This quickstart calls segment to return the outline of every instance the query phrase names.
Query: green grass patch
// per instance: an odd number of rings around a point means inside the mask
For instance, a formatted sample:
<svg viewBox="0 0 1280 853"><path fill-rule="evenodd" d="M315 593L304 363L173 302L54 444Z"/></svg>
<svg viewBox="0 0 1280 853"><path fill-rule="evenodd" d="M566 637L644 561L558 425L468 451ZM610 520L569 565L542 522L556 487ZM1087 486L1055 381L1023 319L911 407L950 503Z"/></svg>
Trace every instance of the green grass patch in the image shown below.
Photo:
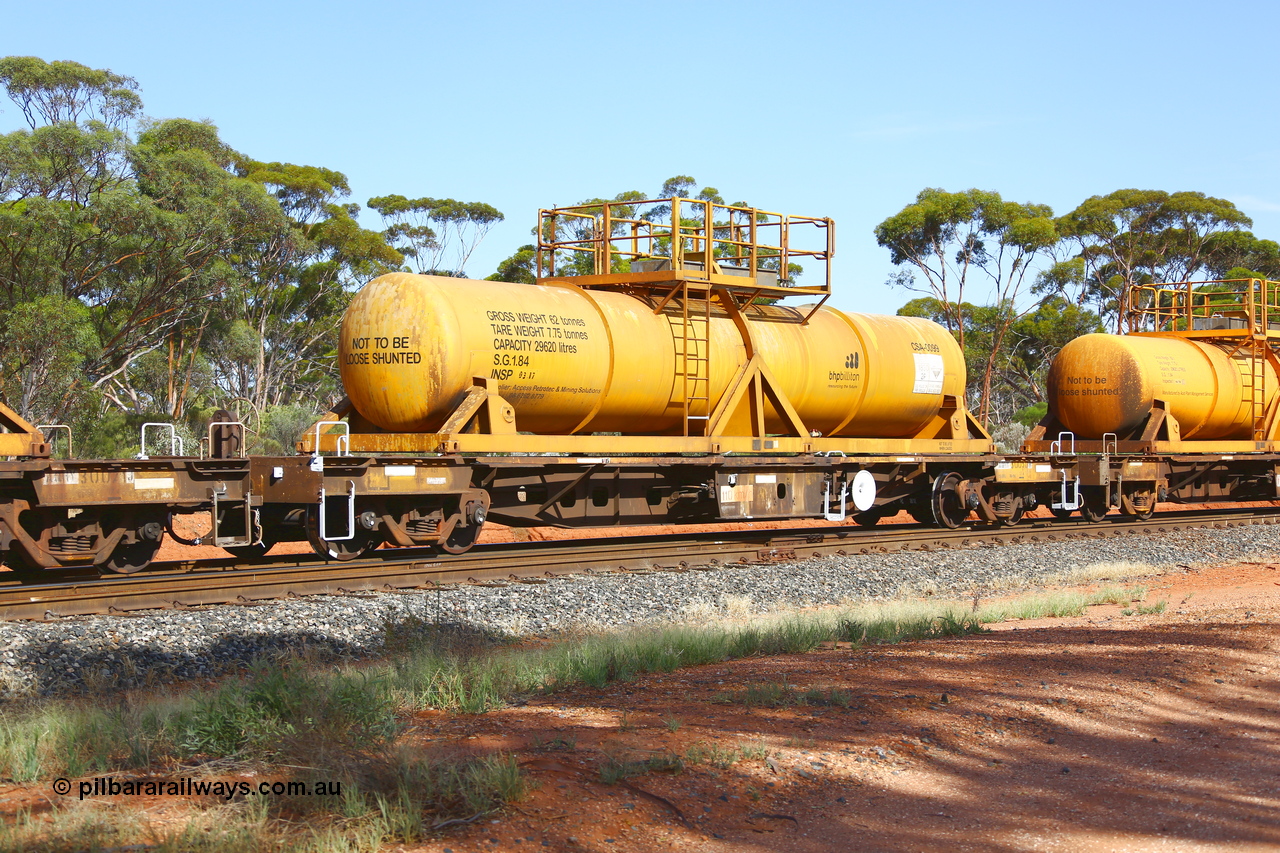
<svg viewBox="0 0 1280 853"><path fill-rule="evenodd" d="M247 677L232 680L210 694L194 694L190 705L167 719L165 727L179 754L246 757L306 757L317 744L338 742L356 750L389 740L400 730L396 706L381 677L360 672L341 672L329 676L295 665L270 665L259 662Z"/></svg>
<svg viewBox="0 0 1280 853"><path fill-rule="evenodd" d="M1121 614L1125 616L1136 615L1155 615L1164 613L1167 606L1167 601L1162 599L1151 605L1132 608L1127 608L1121 611Z"/></svg>
<svg viewBox="0 0 1280 853"><path fill-rule="evenodd" d="M70 778L110 769L130 769L148 766L155 758L170 754L174 749L167 727L176 709L182 708L182 702L159 700L136 705L124 700L106 706L58 700L0 713L0 776L19 782L62 776Z"/></svg>
<svg viewBox="0 0 1280 853"><path fill-rule="evenodd" d="M239 804L219 806L197 814L187 824L158 828L145 820L143 813L100 803L80 803L52 815L21 814L12 823L0 825L0 850L27 853L67 853L71 851L124 851L145 850L149 853L265 853L285 849L337 853L353 848L321 843L322 833L304 832L302 838L287 835L271 824L265 808Z"/></svg>
<svg viewBox="0 0 1280 853"><path fill-rule="evenodd" d="M1071 591L1058 592L1021 598L1007 602L991 604L980 609L978 619L984 623L1032 619L1069 617L1082 615L1089 606L1106 604L1125 605L1145 599L1148 593L1147 587L1140 584L1126 587L1109 586L1088 594Z"/></svg>
<svg viewBox="0 0 1280 853"><path fill-rule="evenodd" d="M512 756L497 755L465 760L435 760L416 754L398 753L365 763L342 781L342 797L336 808L322 809L310 798L248 798L195 813L188 823L158 828L140 812L111 805L84 802L45 815L22 814L12 824L0 825L0 851L59 853L66 851L146 850L167 853L277 853L282 850L339 853L379 850L387 844L415 843L438 833L446 821L471 819L497 811L504 804L522 799L530 788Z"/></svg>
<svg viewBox="0 0 1280 853"><path fill-rule="evenodd" d="M412 842L423 838L445 820L495 812L505 804L523 799L530 788L512 755L493 755L463 760L440 760L405 751L396 754L393 760L383 765L384 771L347 795L348 811L360 813L362 804L384 824L384 841Z"/></svg>
<svg viewBox="0 0 1280 853"><path fill-rule="evenodd" d="M1108 586L1088 595L1088 604L1093 605L1107 604L1122 605L1127 605L1132 602L1142 601L1147 597L1148 591L1147 587L1142 585L1136 585L1127 587Z"/></svg>
<svg viewBox="0 0 1280 853"><path fill-rule="evenodd" d="M841 616L837 621L839 633L836 639L855 643L890 644L913 640L951 637L983 632L982 620L958 604L941 604L937 605L903 605L883 607L869 613L864 612Z"/></svg>
<svg viewBox="0 0 1280 853"><path fill-rule="evenodd" d="M979 619L958 609L937 615L938 607L921 607L872 615L855 611L755 620L746 624L676 625L637 628L563 641L539 650L496 648L441 651L428 645L413 648L378 678L402 706L479 713L502 706L519 695L550 692L578 685L602 687L648 674L670 672L685 667L765 655L808 652L827 642L892 643L981 632Z"/></svg>
<svg viewBox="0 0 1280 853"><path fill-rule="evenodd" d="M1082 594L1074 592L1059 592L988 605L979 610L978 618L984 623L1045 618L1077 616L1083 614L1089 603L1088 599Z"/></svg>
<svg viewBox="0 0 1280 853"><path fill-rule="evenodd" d="M768 750L762 743L754 744L736 744L732 746L723 746L717 743L710 744L699 742L690 746L685 752L684 761L690 765L709 765L719 769L727 769L740 761L763 760L768 756Z"/></svg>

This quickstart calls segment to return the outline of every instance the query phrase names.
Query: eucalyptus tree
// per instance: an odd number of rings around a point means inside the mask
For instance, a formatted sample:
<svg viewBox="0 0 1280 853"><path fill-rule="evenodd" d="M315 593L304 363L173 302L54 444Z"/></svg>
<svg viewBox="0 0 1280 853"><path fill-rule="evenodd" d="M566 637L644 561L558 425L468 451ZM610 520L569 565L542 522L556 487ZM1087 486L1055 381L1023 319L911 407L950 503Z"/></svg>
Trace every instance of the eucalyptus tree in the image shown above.
<svg viewBox="0 0 1280 853"><path fill-rule="evenodd" d="M527 244L520 247L509 257L499 263L496 272L486 277L486 280L519 283L536 283L536 247L532 244Z"/></svg>
<svg viewBox="0 0 1280 853"><path fill-rule="evenodd" d="M416 272L463 277L470 256L492 227L504 219L503 213L487 203L425 197L410 199L402 195L393 194L369 199L368 206L380 213L386 225L383 236L387 244L412 261Z"/></svg>
<svg viewBox="0 0 1280 853"><path fill-rule="evenodd" d="M93 391L123 408L151 406L130 385L129 370L137 359L158 348L204 308L217 292L222 259L234 249L238 238L235 222L259 201L202 150L171 140L164 146L133 138L142 104L132 79L73 63L14 56L0 61L0 80L30 125L0 137L0 306L11 318L38 312L84 318L97 338L92 346L80 346L81 335L67 337L68 353L45 349L20 352L11 334L0 352L0 378L6 398L34 406L22 413L38 419L61 419L86 392ZM36 406L31 395L10 391L56 363L66 366L70 351L78 351L81 369L56 395Z"/></svg>
<svg viewBox="0 0 1280 853"><path fill-rule="evenodd" d="M1280 244L1273 240L1259 238L1247 231L1226 231L1212 235L1208 240L1211 259L1206 265L1208 273L1217 279L1258 278L1280 280Z"/></svg>
<svg viewBox="0 0 1280 853"><path fill-rule="evenodd" d="M404 258L377 232L360 227L345 176L328 168L256 161L225 144L212 124L181 119L145 121L135 80L75 63L14 56L0 61L0 81L28 124L0 137L0 353L0 394L31 418L50 421L101 402L123 412L184 418L193 402L198 410L218 408L237 396L259 409L312 395L334 393L336 328L350 291L372 275L399 266ZM33 327L59 331L45 340L31 340Z"/></svg>
<svg viewBox="0 0 1280 853"><path fill-rule="evenodd" d="M973 189L954 193L927 187L903 210L880 223L874 230L878 244L889 249L892 262L901 269L890 277L889 284L931 296L937 303L943 322L964 348L971 330L966 313L972 310L966 299L975 287L984 288L991 308L988 314L990 340L982 370L977 415L986 424L990 418L992 384L1008 330L1024 312L1018 307L1036 263L1060 240L1050 207L1042 204L1007 202L996 192Z"/></svg>
<svg viewBox="0 0 1280 853"><path fill-rule="evenodd" d="M0 84L22 112L30 129L65 123L75 125L95 123L112 128L120 128L134 119L143 107L136 80L107 70L93 69L76 62L60 61L47 62L35 57L0 57Z"/></svg>
<svg viewBox="0 0 1280 853"><path fill-rule="evenodd" d="M356 219L360 206L346 202L351 190L345 174L327 168L276 162L261 162L235 154L232 171L267 199L260 216L242 223L246 246L229 260L216 320L218 333L209 347L222 397L246 400L255 411L315 399L327 400L338 394L335 357L337 328L352 291L371 278L399 266L404 257L386 243L380 233L362 227Z"/></svg>
<svg viewBox="0 0 1280 853"><path fill-rule="evenodd" d="M1059 231L1076 251L1049 271L1040 289L1047 291L1056 290L1081 305L1089 304L1113 321L1118 332L1122 330L1122 310L1133 288L1146 283L1185 281L1208 275L1234 239L1240 246L1252 221L1229 201L1190 191L1170 193L1158 190L1120 189L1104 196L1093 196L1056 221Z"/></svg>

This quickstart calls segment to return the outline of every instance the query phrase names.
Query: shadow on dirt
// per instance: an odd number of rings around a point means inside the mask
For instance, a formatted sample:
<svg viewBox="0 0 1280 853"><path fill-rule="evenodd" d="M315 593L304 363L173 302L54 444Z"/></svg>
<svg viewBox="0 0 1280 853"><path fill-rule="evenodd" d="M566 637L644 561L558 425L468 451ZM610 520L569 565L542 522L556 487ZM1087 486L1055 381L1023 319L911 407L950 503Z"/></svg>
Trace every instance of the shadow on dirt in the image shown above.
<svg viewBox="0 0 1280 853"><path fill-rule="evenodd" d="M605 782L606 768L646 761L626 782L677 807L703 837L724 838L736 850L829 850L839 840L858 850L927 850L946 843L981 850L1112 849L1117 839L1144 849L1155 846L1280 845L1280 731L1280 683L1272 673L1280 625L1251 622L1161 626L1146 630L1044 629L1005 631L974 637L743 661L651 677L601 691L576 690L531 702L537 709L508 709L499 718L471 717L472 735L494 727L487 748L521 749L534 775L546 764L553 787L571 782L597 801L631 800L639 821L670 822L672 809ZM749 683L788 686L793 697L812 687L839 701L755 703L733 699ZM581 713L591 724L548 726L547 707ZM663 724L677 716L684 721L678 732ZM767 762L758 755L762 743L770 750Z"/></svg>

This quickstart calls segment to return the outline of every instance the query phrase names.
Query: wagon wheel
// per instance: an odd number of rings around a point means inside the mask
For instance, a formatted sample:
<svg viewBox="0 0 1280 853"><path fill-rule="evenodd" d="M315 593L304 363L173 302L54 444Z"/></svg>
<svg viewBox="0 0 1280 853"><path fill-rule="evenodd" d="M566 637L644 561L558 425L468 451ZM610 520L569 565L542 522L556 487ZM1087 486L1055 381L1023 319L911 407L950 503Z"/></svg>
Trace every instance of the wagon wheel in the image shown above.
<svg viewBox="0 0 1280 853"><path fill-rule="evenodd" d="M110 572L122 574L132 574L145 568L151 563L159 549L161 542L158 538L154 541L145 540L133 543L116 545L109 558L100 568Z"/></svg>
<svg viewBox="0 0 1280 853"><path fill-rule="evenodd" d="M1082 492L1083 502L1080 509L1081 516L1087 521L1094 523L1102 521L1109 511L1105 488L1104 487L1083 487Z"/></svg>
<svg viewBox="0 0 1280 853"><path fill-rule="evenodd" d="M348 561L356 559L376 549L383 542L373 532L362 528L357 522L353 538L346 540L325 540L320 535L319 505L308 505L305 526L308 540L317 554L328 559L339 561Z"/></svg>
<svg viewBox="0 0 1280 853"><path fill-rule="evenodd" d="M125 574L131 574L146 568L153 560L161 545L168 517L167 514L158 516L128 517L117 523L129 528L137 524L136 533L137 541L128 543L120 542L114 547L106 561L98 565L99 569L106 572Z"/></svg>
<svg viewBox="0 0 1280 853"><path fill-rule="evenodd" d="M457 525L450 531L449 535L439 541L439 547L447 553L456 555L464 553L470 549L478 539L479 529L472 526Z"/></svg>
<svg viewBox="0 0 1280 853"><path fill-rule="evenodd" d="M445 534L439 541L439 547L446 552L452 554L463 554L476 543L487 516L488 500L487 495L480 499L467 502L460 512L454 515L446 524L450 525Z"/></svg>
<svg viewBox="0 0 1280 853"><path fill-rule="evenodd" d="M874 527L885 517L886 511L882 508L876 507L865 511L857 513L852 516L854 522L863 527Z"/></svg>
<svg viewBox="0 0 1280 853"><path fill-rule="evenodd" d="M909 505L906 509L911 518L920 524L931 525L935 523L935 519L931 508L927 505L923 506L913 505Z"/></svg>
<svg viewBox="0 0 1280 853"><path fill-rule="evenodd" d="M941 526L951 529L959 528L968 519L969 511L960 497L958 489L963 480L960 474L953 472L948 472L939 476L934 482L931 498L931 505L934 520Z"/></svg>

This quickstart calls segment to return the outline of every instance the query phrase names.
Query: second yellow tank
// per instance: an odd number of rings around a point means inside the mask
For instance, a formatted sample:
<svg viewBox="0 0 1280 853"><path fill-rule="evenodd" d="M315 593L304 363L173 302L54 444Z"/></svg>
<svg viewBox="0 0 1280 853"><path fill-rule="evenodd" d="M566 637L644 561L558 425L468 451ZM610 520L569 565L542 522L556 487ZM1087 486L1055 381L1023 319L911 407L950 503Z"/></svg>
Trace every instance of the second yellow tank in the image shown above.
<svg viewBox="0 0 1280 853"><path fill-rule="evenodd" d="M1266 391L1265 405L1269 406L1278 389L1275 369L1266 361L1255 362L1264 375L1253 377L1255 361L1246 355L1233 356L1218 345L1175 337L1091 334L1073 340L1062 349L1048 373L1048 393L1052 410L1064 427L1082 438L1098 439L1108 432L1123 436L1140 426L1150 413L1155 400L1164 400L1179 424L1183 439L1249 439L1253 431L1253 387L1259 383Z"/></svg>

